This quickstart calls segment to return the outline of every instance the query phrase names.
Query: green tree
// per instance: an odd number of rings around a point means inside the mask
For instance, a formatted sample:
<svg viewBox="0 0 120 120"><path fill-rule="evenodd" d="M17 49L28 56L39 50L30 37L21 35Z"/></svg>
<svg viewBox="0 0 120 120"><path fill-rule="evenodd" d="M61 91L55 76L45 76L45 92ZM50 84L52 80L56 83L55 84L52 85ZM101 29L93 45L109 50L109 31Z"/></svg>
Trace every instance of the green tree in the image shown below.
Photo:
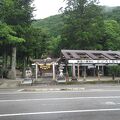
<svg viewBox="0 0 120 120"><path fill-rule="evenodd" d="M117 66L115 65L113 66L109 66L108 68L108 72L112 75L112 79L115 80L115 77L119 75L120 73L120 66L118 64Z"/></svg>
<svg viewBox="0 0 120 120"><path fill-rule="evenodd" d="M104 13L104 18L107 20L114 20L118 22L119 24L120 22L120 6L116 6L118 7L103 7Z"/></svg>
<svg viewBox="0 0 120 120"><path fill-rule="evenodd" d="M6 61L5 58L6 60L7 51L6 47L10 45L15 45L17 43L25 41L24 39L17 37L16 38L16 33L11 27L6 24L1 22L0 25L0 43L3 47L4 51L2 52L4 53L3 56L3 68L5 71L6 67ZM16 61L13 61L12 66L12 70L14 69L13 63L16 64ZM15 71L11 71L13 74L13 78L15 78L16 77L14 73L14 72ZM13 54L12 56L13 58L15 54Z"/></svg>
<svg viewBox="0 0 120 120"><path fill-rule="evenodd" d="M61 36L60 35L56 37L52 37L48 44L48 48L49 52L52 57L59 57L60 49L59 45L61 41Z"/></svg>
<svg viewBox="0 0 120 120"><path fill-rule="evenodd" d="M120 26L118 22L114 20L105 20L104 23L104 28L103 35L101 36L103 36L101 44L102 44L104 50L120 50Z"/></svg>
<svg viewBox="0 0 120 120"><path fill-rule="evenodd" d="M61 44L62 48L73 49L91 49L96 48L96 43L97 45L100 35L101 37L103 25L103 20L102 16L101 7L96 5L97 3L97 1L91 0L66 0L67 4L67 6L64 11L64 23L65 23L63 32L62 36L62 40Z"/></svg>
<svg viewBox="0 0 120 120"><path fill-rule="evenodd" d="M18 47L20 48L19 51L20 54L18 55L23 55L21 56L26 55L23 57L29 57L27 58L31 57L36 59L41 58L41 57L43 54L47 54L47 48L49 40L51 39L48 33L45 33L47 32L39 28L35 28L31 27L28 29L26 29L26 33L25 36L26 42L24 43L20 46Z"/></svg>
<svg viewBox="0 0 120 120"><path fill-rule="evenodd" d="M29 27L31 23L33 15L32 16L33 7L31 7L31 4L33 0L2 0L1 6L0 9L1 10L0 13L1 16L0 17L1 21L6 23L12 27L12 28L16 33L16 37L23 38L23 33L25 34L24 28ZM15 39L14 38L14 43L10 46L12 46L12 57L11 74L13 75L11 75L14 80L16 75L15 69L16 67L16 43L17 43L19 42ZM21 40L20 42L22 42Z"/></svg>

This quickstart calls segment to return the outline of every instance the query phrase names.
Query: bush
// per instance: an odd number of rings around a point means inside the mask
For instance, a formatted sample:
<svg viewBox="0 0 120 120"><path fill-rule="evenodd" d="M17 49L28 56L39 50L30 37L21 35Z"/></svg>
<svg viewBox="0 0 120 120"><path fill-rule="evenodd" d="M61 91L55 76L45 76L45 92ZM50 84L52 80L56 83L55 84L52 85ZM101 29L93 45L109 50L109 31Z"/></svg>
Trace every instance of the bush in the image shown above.
<svg viewBox="0 0 120 120"><path fill-rule="evenodd" d="M115 77L115 76L119 76L120 72L120 66L118 64L117 66L115 65L113 66L109 66L108 69L109 74L111 74L114 81Z"/></svg>
<svg viewBox="0 0 120 120"><path fill-rule="evenodd" d="M0 77L3 78L7 78L8 74L8 69L4 69L0 68Z"/></svg>

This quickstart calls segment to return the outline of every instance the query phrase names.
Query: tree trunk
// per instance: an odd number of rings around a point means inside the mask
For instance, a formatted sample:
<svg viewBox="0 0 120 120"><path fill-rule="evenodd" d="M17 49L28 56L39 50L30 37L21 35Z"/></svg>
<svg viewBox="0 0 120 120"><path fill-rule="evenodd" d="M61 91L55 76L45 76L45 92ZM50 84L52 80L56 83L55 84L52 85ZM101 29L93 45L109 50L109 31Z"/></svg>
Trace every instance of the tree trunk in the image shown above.
<svg viewBox="0 0 120 120"><path fill-rule="evenodd" d="M4 76L6 79L7 75L7 53L6 46L4 46L3 51L3 61L1 73L3 79Z"/></svg>
<svg viewBox="0 0 120 120"><path fill-rule="evenodd" d="M115 74L112 74L112 80L115 80Z"/></svg>
<svg viewBox="0 0 120 120"><path fill-rule="evenodd" d="M14 79L15 81L16 77L16 47L14 47L16 46L12 47L12 57L11 70L9 73L9 76L7 76L11 79Z"/></svg>
<svg viewBox="0 0 120 120"><path fill-rule="evenodd" d="M6 47L7 46L3 45L3 69L6 70L7 68L7 52Z"/></svg>
<svg viewBox="0 0 120 120"><path fill-rule="evenodd" d="M25 79L25 74L26 62L26 58L24 58L23 61L23 70L22 75Z"/></svg>
<svg viewBox="0 0 120 120"><path fill-rule="evenodd" d="M4 51L3 56L3 69L5 70L7 65L6 64L6 51Z"/></svg>

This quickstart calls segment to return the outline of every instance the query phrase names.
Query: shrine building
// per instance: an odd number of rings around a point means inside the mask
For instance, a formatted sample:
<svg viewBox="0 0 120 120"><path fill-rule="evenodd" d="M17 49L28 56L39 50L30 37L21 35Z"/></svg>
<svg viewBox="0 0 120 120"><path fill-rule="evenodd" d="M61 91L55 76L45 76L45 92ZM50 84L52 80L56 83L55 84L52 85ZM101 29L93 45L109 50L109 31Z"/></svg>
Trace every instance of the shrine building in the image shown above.
<svg viewBox="0 0 120 120"><path fill-rule="evenodd" d="M34 60L32 61L35 71L35 76L36 80L39 76L41 77L43 76L52 77L52 79L57 81L57 77L58 77L60 73L61 76L63 71L64 78L66 81L73 80L80 80L81 78L86 81L86 77L90 76L93 77L98 77L99 80L100 78L100 76L107 76L108 74L108 66L115 66L120 64L120 51L108 51L90 50L61 50L60 57L61 58L56 59L52 59L50 58Z"/></svg>
<svg viewBox="0 0 120 120"><path fill-rule="evenodd" d="M119 65L120 63L120 51L107 51L91 50L61 50L61 56L60 54L61 64L65 67L64 71L66 72L67 76L69 76L74 80L79 80L82 76L84 80L88 76L97 76L99 80L100 75L104 76L108 75L107 70L107 66Z"/></svg>

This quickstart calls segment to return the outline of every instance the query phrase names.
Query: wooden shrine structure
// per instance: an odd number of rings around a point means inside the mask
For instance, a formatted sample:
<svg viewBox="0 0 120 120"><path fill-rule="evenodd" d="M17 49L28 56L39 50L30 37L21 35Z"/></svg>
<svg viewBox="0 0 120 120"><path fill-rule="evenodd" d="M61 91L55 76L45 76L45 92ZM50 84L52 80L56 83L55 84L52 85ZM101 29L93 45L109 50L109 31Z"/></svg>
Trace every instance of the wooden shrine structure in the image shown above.
<svg viewBox="0 0 120 120"><path fill-rule="evenodd" d="M104 76L105 68L106 66L115 65L119 65L120 63L120 51L107 51L91 50L61 50L61 56L60 54L61 63L66 69L66 74L70 74L71 71L72 80L76 80L74 79L79 80L82 75L86 80L86 76L89 75L94 76L98 76L98 80L101 74L102 75ZM69 67L69 71L68 69Z"/></svg>
<svg viewBox="0 0 120 120"><path fill-rule="evenodd" d="M52 77L53 80L57 79L56 78L56 66L58 65L57 61L59 60L57 59L45 58L47 59L36 59L32 60L32 62L33 64L31 65L35 67L35 78L38 79L38 76L43 77Z"/></svg>

